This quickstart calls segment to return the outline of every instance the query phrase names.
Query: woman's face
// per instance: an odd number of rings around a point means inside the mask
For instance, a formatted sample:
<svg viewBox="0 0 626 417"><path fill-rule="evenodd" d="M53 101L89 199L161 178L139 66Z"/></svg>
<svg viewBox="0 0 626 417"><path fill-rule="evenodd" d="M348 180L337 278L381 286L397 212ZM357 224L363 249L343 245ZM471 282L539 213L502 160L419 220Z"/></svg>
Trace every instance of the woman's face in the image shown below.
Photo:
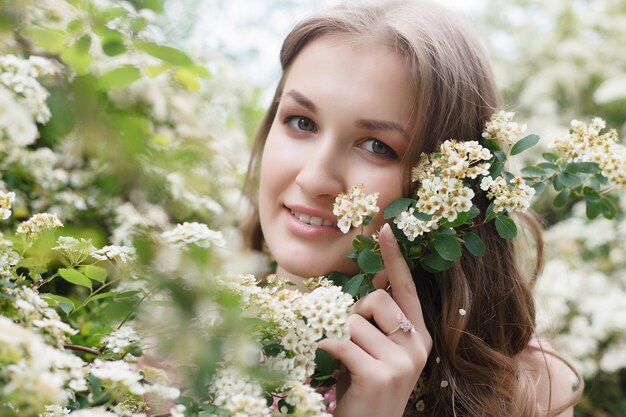
<svg viewBox="0 0 626 417"><path fill-rule="evenodd" d="M353 229L345 236L336 226L337 218L333 213L333 204L337 194L348 191L353 185L363 184L366 193L379 192L378 204L381 211L364 232L369 235L378 230L384 222L382 212L385 207L403 194L403 167L401 160L408 146L413 98L409 72L402 58L387 47L376 43L367 43L334 35L326 35L312 41L299 53L288 72L279 105L264 148L261 166L259 208L261 225L266 242L278 265L278 274L292 278L325 275L335 270L350 274L357 270L354 262L344 256L351 248L352 239L360 230Z"/></svg>

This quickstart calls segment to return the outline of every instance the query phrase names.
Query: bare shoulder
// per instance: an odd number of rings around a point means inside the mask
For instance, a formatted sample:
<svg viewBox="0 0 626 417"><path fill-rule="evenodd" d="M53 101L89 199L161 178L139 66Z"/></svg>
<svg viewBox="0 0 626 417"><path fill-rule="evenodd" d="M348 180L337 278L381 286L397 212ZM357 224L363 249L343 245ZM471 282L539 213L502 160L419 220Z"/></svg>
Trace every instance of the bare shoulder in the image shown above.
<svg viewBox="0 0 626 417"><path fill-rule="evenodd" d="M576 380L577 375L567 362L556 353L550 343L544 340L533 338L526 349L517 356L526 368L530 370L537 385L537 400L541 409L548 411L563 410L556 417L573 417L573 405L579 396L579 390L573 391L573 384Z"/></svg>

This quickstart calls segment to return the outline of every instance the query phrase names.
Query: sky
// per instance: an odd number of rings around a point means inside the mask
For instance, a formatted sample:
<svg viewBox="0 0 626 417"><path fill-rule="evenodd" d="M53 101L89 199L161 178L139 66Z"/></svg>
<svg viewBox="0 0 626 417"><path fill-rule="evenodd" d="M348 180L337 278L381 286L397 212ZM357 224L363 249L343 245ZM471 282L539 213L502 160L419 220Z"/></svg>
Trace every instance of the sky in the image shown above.
<svg viewBox="0 0 626 417"><path fill-rule="evenodd" d="M235 58L239 68L254 85L271 91L277 81L280 73L278 56L281 43L283 38L298 20L317 10L340 3L336 0L199 0L199 14L197 18L198 23L190 35L190 46L195 49L213 51L219 49ZM469 16L479 12L484 5L484 0L439 0L449 7ZM172 7L183 7L184 2L172 2ZM185 13L182 9L173 13Z"/></svg>

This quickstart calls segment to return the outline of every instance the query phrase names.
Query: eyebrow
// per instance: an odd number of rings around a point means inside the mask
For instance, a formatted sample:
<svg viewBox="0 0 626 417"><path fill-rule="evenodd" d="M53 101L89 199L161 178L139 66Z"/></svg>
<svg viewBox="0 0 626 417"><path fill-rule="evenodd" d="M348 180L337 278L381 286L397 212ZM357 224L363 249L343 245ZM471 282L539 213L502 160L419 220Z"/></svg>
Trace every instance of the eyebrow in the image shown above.
<svg viewBox="0 0 626 417"><path fill-rule="evenodd" d="M368 119L359 119L356 123L357 127L368 130L397 131L409 141L410 137L403 127L399 123L392 121ZM300 105L313 113L317 113L317 108L313 102L301 93L295 90L290 90L284 95L292 98Z"/></svg>
<svg viewBox="0 0 626 417"><path fill-rule="evenodd" d="M299 104L306 109L313 113L317 113L317 108L313 102L301 93L295 90L291 90L284 95L292 98Z"/></svg>
<svg viewBox="0 0 626 417"><path fill-rule="evenodd" d="M378 120L366 119L359 119L357 122L357 126L364 129L369 130L397 131L403 135L408 141L410 138L408 134L405 130L399 123L391 121Z"/></svg>

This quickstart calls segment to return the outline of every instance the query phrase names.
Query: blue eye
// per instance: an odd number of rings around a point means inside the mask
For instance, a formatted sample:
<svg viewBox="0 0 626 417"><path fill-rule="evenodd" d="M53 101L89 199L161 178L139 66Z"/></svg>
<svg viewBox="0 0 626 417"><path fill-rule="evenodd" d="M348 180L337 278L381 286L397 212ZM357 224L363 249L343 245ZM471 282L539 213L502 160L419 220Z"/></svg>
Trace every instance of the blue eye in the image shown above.
<svg viewBox="0 0 626 417"><path fill-rule="evenodd" d="M379 156L385 157L391 159L397 159L397 155L395 151L387 145L379 140L370 138L362 142L361 147L367 151Z"/></svg>
<svg viewBox="0 0 626 417"><path fill-rule="evenodd" d="M315 129L315 123L310 119L306 117L300 116L289 116L285 121L286 124L293 128L297 130L309 132L313 132Z"/></svg>

